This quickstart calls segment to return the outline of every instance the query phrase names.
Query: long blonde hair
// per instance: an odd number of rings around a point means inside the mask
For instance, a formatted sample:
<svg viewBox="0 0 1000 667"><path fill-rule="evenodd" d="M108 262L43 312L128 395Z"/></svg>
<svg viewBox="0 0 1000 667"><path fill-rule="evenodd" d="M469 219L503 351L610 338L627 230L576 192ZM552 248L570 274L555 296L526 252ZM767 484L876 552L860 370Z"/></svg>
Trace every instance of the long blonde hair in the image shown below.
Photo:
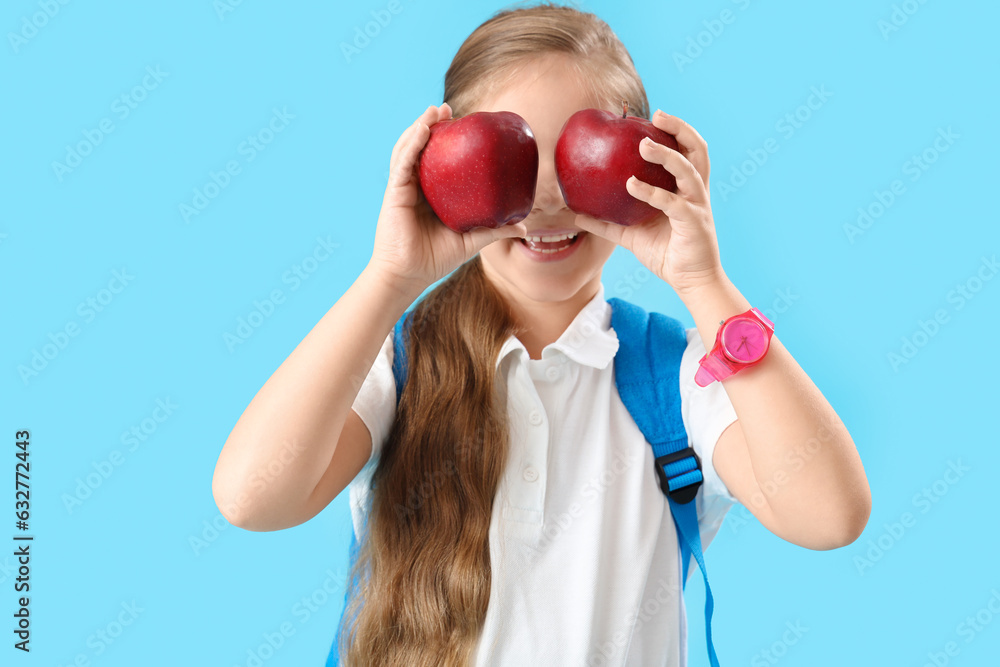
<svg viewBox="0 0 1000 667"><path fill-rule="evenodd" d="M470 665L486 616L491 584L489 531L494 499L507 463L509 435L505 388L495 362L506 339L521 332L507 303L485 276L478 254L456 270L415 306L407 343L408 378L371 482L371 509L351 578L359 583L344 612L340 654L348 667L456 667ZM604 20L571 7L546 3L498 12L473 31L458 50L445 76L444 98L458 118L505 85L526 61L551 52L569 54L585 85L610 108L626 99L633 115L649 118L646 93L627 50Z"/></svg>

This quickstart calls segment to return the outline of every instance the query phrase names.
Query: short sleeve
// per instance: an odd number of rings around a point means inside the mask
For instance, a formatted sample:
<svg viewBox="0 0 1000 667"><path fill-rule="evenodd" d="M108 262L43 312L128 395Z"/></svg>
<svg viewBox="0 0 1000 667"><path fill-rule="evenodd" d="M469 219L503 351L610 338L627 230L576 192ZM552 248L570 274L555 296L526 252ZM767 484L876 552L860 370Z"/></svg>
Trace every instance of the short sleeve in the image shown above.
<svg viewBox="0 0 1000 667"><path fill-rule="evenodd" d="M393 352L393 331L389 332L351 407L366 425L371 435L372 443L372 451L367 465L374 461L380 453L393 421L396 409L395 380L392 372Z"/></svg>
<svg viewBox="0 0 1000 667"><path fill-rule="evenodd" d="M680 387L683 420L691 445L701 460L703 478L703 484L696 499L703 549L707 549L708 544L715 535L730 507L739 502L732 494L718 475L713 465L713 455L717 441L725 429L738 419L727 393L720 382L714 382L705 387L698 386L694 379L700 360L707 352L697 328L688 328L687 333L688 344L682 357L680 372Z"/></svg>

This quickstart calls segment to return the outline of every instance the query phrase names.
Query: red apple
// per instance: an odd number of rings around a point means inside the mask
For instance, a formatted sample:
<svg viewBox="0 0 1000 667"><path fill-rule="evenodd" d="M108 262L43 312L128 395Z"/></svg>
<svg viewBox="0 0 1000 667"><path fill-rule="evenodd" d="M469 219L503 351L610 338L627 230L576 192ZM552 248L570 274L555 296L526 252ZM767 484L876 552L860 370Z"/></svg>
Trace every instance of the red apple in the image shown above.
<svg viewBox="0 0 1000 667"><path fill-rule="evenodd" d="M505 111L492 112L474 112L459 118L440 121L430 127L431 134L419 157L418 172L421 189L430 207L446 226L460 233L478 227L498 228L525 219L533 207L539 157L535 137L525 120L516 113Z"/></svg>
<svg viewBox="0 0 1000 667"><path fill-rule="evenodd" d="M584 109L576 112L567 120L560 132L555 149L555 165L558 182L567 206L575 212L626 226L644 223L661 214L660 210L632 196L626 189L626 182L632 174L642 181L675 192L676 180L663 166L645 160L639 153L639 143L645 137L676 150L678 146L674 137L643 118L627 115L627 103L622 115L599 109Z"/></svg>

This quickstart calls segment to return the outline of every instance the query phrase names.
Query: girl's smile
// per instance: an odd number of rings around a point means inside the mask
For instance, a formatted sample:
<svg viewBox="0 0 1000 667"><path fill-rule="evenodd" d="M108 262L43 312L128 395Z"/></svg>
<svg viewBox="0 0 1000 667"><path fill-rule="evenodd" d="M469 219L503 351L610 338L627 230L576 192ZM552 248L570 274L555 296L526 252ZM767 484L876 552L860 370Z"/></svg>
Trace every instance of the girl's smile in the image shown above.
<svg viewBox="0 0 1000 667"><path fill-rule="evenodd" d="M573 255L578 247L584 242L588 233L581 230L560 229L529 230L526 239L516 239L511 241L518 244L527 258L533 261L544 262L560 261Z"/></svg>

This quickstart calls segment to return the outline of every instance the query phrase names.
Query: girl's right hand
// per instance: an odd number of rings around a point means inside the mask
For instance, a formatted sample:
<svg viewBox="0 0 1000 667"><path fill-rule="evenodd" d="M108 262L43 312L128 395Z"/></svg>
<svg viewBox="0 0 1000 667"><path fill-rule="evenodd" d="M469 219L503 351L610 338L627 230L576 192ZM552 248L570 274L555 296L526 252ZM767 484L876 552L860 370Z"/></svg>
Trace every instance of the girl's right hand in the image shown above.
<svg viewBox="0 0 1000 667"><path fill-rule="evenodd" d="M419 154L429 140L431 124L451 118L451 107L446 103L439 107L431 106L403 133L395 145L390 158L390 174L377 225L371 262L389 277L412 289L415 282L422 290L448 274L493 241L506 238L524 237L527 231L523 221L496 229L483 227L460 233L445 226L429 206L419 186L417 166Z"/></svg>

